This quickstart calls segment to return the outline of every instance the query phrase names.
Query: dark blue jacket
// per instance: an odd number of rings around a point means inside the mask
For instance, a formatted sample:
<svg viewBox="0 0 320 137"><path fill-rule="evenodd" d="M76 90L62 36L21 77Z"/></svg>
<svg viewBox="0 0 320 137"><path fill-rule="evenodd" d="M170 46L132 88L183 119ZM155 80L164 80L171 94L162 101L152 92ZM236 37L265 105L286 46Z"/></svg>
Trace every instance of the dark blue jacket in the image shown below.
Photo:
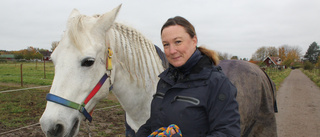
<svg viewBox="0 0 320 137"><path fill-rule="evenodd" d="M160 79L157 87L157 91L153 98L151 105L151 115L145 124L140 127L137 133L137 137L146 137L156 130L161 127L166 127L173 123L180 127L183 137L211 137L220 136L218 137L240 136L240 116L238 110L238 104L236 100L237 91L235 87L224 74L219 66L215 66L207 56L201 54L200 50L197 50L181 68L175 68L172 66L159 75Z"/></svg>

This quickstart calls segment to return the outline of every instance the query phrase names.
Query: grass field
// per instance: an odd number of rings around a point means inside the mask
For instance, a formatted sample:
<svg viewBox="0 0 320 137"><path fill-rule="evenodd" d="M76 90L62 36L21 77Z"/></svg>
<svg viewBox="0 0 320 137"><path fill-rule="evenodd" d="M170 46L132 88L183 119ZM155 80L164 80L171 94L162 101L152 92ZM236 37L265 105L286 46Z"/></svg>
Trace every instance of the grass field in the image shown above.
<svg viewBox="0 0 320 137"><path fill-rule="evenodd" d="M54 66L52 62L7 62L9 63L4 63L0 64L0 82L7 83L21 83L21 63L22 65L22 71L23 85L33 84L36 85L51 85L54 75ZM44 65L45 63L45 67L44 69Z"/></svg>
<svg viewBox="0 0 320 137"><path fill-rule="evenodd" d="M45 97L48 92L49 88L44 88L46 89L38 89L19 91L4 93L0 93L0 128L0 132L3 132L12 129L32 124L37 123L45 107L45 103L46 103ZM19 87L19 85L13 86L12 84L9 86L5 86L5 84L1 83L0 90L1 91L9 89L12 89L12 87L17 88Z"/></svg>

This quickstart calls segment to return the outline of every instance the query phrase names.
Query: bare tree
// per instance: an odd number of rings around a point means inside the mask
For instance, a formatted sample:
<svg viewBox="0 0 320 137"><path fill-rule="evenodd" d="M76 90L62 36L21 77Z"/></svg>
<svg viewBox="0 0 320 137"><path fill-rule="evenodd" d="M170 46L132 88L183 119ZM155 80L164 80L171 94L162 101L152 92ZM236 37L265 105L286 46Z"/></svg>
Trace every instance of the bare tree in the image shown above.
<svg viewBox="0 0 320 137"><path fill-rule="evenodd" d="M267 55L269 56L273 56L278 57L278 49L277 48L273 46L274 47L268 47L267 50Z"/></svg>
<svg viewBox="0 0 320 137"><path fill-rule="evenodd" d="M263 46L264 47L261 47L258 49L257 50L252 56L252 60L259 61L263 61L268 55L267 48Z"/></svg>
<svg viewBox="0 0 320 137"><path fill-rule="evenodd" d="M219 58L221 60L226 60L230 59L232 55L228 53L226 53L218 52Z"/></svg>
<svg viewBox="0 0 320 137"><path fill-rule="evenodd" d="M52 53L59 44L59 41L53 41L51 45L52 47L51 48Z"/></svg>
<svg viewBox="0 0 320 137"><path fill-rule="evenodd" d="M257 61L263 61L266 57L271 56L279 57L277 56L279 56L278 51L278 49L277 48L273 46L268 47L262 46L264 47L261 47L253 54L251 59Z"/></svg>

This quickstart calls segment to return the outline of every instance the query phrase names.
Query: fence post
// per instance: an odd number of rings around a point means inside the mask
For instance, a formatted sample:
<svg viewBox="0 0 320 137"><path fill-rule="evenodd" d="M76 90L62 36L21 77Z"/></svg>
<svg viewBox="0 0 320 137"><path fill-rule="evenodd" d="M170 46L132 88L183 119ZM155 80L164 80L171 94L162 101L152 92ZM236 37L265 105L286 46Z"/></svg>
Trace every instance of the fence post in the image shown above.
<svg viewBox="0 0 320 137"><path fill-rule="evenodd" d="M46 79L46 75L45 64L45 59L44 61L44 79Z"/></svg>
<svg viewBox="0 0 320 137"><path fill-rule="evenodd" d="M23 66L22 68L23 64L20 64L20 68L21 78L21 87L23 87L23 72L22 70Z"/></svg>

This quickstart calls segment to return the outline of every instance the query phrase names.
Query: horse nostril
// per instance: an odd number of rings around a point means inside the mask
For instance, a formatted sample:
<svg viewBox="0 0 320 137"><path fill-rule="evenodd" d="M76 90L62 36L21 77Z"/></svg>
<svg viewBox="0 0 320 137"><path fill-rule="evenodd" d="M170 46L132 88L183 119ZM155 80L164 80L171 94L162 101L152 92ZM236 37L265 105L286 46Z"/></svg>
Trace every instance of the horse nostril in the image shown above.
<svg viewBox="0 0 320 137"><path fill-rule="evenodd" d="M48 131L48 135L53 136L62 136L63 129L63 125L62 124L58 124L56 125Z"/></svg>

